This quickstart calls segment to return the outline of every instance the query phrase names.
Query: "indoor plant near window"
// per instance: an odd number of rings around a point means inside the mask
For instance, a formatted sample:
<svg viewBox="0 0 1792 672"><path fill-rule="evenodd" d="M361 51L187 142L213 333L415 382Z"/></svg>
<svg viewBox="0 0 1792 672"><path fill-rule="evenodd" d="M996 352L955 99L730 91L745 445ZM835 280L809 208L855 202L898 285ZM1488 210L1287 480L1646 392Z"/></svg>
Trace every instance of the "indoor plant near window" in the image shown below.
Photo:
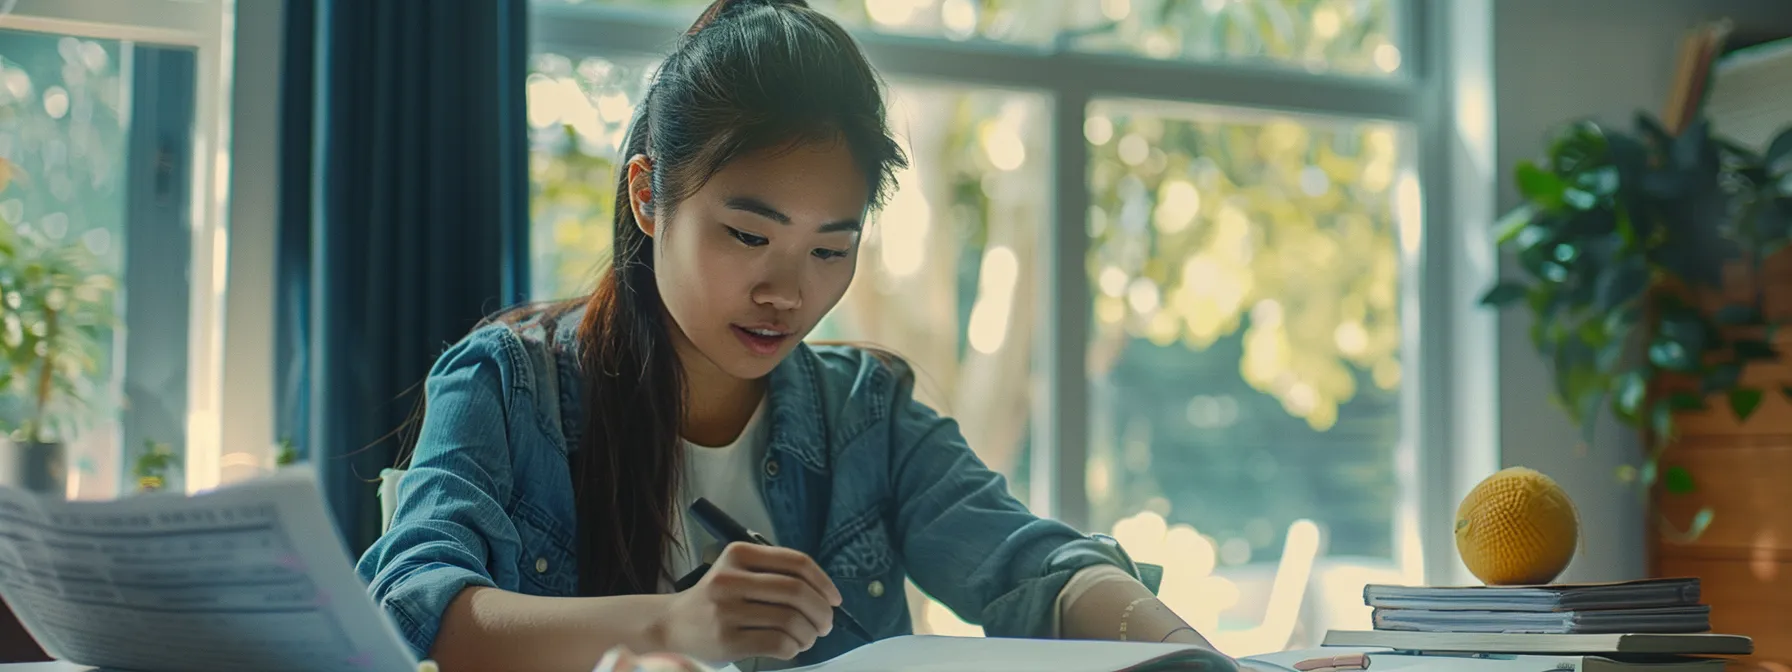
<svg viewBox="0 0 1792 672"><path fill-rule="evenodd" d="M171 445L151 439L145 441L144 451L138 455L133 464L132 475L135 479L137 492L145 493L162 491L169 486L171 472L178 468L181 458Z"/></svg>
<svg viewBox="0 0 1792 672"><path fill-rule="evenodd" d="M1702 121L1673 136L1645 115L1628 134L1585 122L1570 125L1551 143L1545 161L1518 165L1516 178L1526 203L1500 222L1499 244L1515 253L1522 276L1497 283L1482 299L1487 305L1523 305L1535 319L1530 337L1554 369L1554 398L1590 435L1595 421L1607 412L1640 432L1645 453L1622 475L1641 485L1653 542L1647 549L1652 576L1698 576L1715 630L1753 636L1758 658L1784 663L1792 659L1792 639L1782 625L1781 607L1792 597L1792 585L1775 577L1792 565L1792 510L1783 505L1785 485L1792 477L1792 375L1792 334L1782 329L1792 318L1792 254L1786 251L1792 223L1792 129L1783 132L1760 153L1715 137Z"/></svg>
<svg viewBox="0 0 1792 672"><path fill-rule="evenodd" d="M81 241L57 239L30 226L7 220L0 208L0 324L0 424L17 448L21 484L29 490L48 493L63 493L66 476L65 442L91 421L90 403L102 385L96 380L115 319L112 304L116 281L102 270L100 260Z"/></svg>
<svg viewBox="0 0 1792 672"><path fill-rule="evenodd" d="M1679 467L1657 468L1663 453L1676 439L1677 416L1704 410L1713 401L1746 422L1771 394L1792 398L1792 380L1760 382L1746 375L1754 366L1779 362L1778 328L1790 317L1771 310L1772 264L1783 261L1792 223L1792 128L1759 154L1716 136L1702 120L1675 136L1647 115L1638 115L1635 132L1626 133L1585 121L1567 126L1550 144L1545 161L1519 163L1515 180L1526 202L1500 221L1498 244L1514 253L1524 277L1504 279L1483 296L1484 305L1524 305L1535 319L1530 338L1554 370L1554 399L1582 426L1590 440L1596 421L1605 411L1642 433L1645 450L1639 466L1620 474L1651 492L1658 483L1670 496L1693 492L1697 475ZM1668 539L1695 539L1710 523L1715 511L1703 507L1683 530L1662 519Z"/></svg>

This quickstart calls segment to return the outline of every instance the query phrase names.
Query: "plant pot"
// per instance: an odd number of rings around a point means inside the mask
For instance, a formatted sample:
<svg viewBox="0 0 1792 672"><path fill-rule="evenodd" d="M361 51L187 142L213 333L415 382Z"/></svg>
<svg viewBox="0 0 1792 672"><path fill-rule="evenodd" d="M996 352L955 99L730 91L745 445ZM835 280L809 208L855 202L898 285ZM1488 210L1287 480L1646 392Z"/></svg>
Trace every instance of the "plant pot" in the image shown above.
<svg viewBox="0 0 1792 672"><path fill-rule="evenodd" d="M66 450L64 444L26 441L16 444L17 473L22 488L33 493L60 496L66 494Z"/></svg>
<svg viewBox="0 0 1792 672"><path fill-rule="evenodd" d="M1740 422L1726 400L1716 395L1707 400L1708 410L1678 414L1679 435L1663 454L1659 469L1683 468L1694 478L1695 490L1685 494L1672 494L1656 487L1653 504L1668 522L1684 531L1700 509L1709 507L1714 515L1704 533L1691 541L1654 533L1652 570L1657 576L1695 576L1701 578L1704 603L1711 605L1713 631L1751 636L1755 642L1754 662L1781 666L1792 665L1792 628L1785 625L1784 607L1792 602L1792 507L1787 500L1787 484L1792 482L1792 402L1781 387L1792 383L1792 329L1781 329L1774 340L1780 359L1750 366L1741 383L1767 391L1749 419ZM1781 254L1765 268L1766 313L1783 322L1792 317L1792 255ZM1736 275L1728 285L1733 288L1757 286Z"/></svg>

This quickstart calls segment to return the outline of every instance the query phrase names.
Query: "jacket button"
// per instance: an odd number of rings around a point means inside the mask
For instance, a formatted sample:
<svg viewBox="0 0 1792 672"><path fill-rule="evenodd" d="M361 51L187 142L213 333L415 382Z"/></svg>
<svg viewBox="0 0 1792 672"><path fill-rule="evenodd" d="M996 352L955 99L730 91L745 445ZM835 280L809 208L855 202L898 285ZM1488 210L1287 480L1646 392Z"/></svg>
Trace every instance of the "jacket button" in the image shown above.
<svg viewBox="0 0 1792 672"><path fill-rule="evenodd" d="M879 598L885 593L883 583L879 580L872 580L867 587L867 591L870 597L875 598Z"/></svg>
<svg viewBox="0 0 1792 672"><path fill-rule="evenodd" d="M544 558L538 558L535 562L534 566L535 570L538 574L543 574L547 572L548 568L548 561Z"/></svg>
<svg viewBox="0 0 1792 672"><path fill-rule="evenodd" d="M776 477L779 473L780 469L778 461L775 459L767 459L764 468L765 474L769 477Z"/></svg>

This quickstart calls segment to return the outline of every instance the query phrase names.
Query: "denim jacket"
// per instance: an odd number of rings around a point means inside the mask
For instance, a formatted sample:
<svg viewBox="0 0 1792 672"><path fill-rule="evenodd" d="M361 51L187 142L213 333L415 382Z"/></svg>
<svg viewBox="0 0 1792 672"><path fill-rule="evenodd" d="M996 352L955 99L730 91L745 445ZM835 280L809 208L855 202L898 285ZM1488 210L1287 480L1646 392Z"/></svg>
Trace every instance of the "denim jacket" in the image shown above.
<svg viewBox="0 0 1792 672"><path fill-rule="evenodd" d="M1010 495L1003 477L987 468L967 445L955 423L914 400L907 372L857 348L801 345L773 370L768 381L769 439L758 480L780 544L809 554L839 587L848 611L877 639L912 632L903 586L906 579L991 636L1050 637L1056 598L1074 571L1097 563L1114 564L1137 576L1139 571L1115 545L1030 513ZM579 445L581 407L574 315L557 321L485 326L443 353L426 380L427 409L409 471L402 480L390 528L358 562L358 574L419 656L428 655L449 602L467 586L487 586L536 596L577 595L574 500L567 451ZM801 664L819 663L867 642L838 628L797 659Z"/></svg>

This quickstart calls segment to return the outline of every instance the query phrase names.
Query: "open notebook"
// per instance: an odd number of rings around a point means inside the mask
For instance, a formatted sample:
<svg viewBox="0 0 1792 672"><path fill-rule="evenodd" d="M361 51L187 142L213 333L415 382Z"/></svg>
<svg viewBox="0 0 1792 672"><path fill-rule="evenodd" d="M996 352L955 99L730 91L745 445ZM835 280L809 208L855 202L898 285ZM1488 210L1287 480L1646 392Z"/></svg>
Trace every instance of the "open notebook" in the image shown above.
<svg viewBox="0 0 1792 672"><path fill-rule="evenodd" d="M920 635L896 637L868 644L826 662L796 669L806 672L1002 672L1155 672L1172 670L1196 672L1238 672L1238 666L1224 655L1189 645L1092 641L954 637Z"/></svg>

